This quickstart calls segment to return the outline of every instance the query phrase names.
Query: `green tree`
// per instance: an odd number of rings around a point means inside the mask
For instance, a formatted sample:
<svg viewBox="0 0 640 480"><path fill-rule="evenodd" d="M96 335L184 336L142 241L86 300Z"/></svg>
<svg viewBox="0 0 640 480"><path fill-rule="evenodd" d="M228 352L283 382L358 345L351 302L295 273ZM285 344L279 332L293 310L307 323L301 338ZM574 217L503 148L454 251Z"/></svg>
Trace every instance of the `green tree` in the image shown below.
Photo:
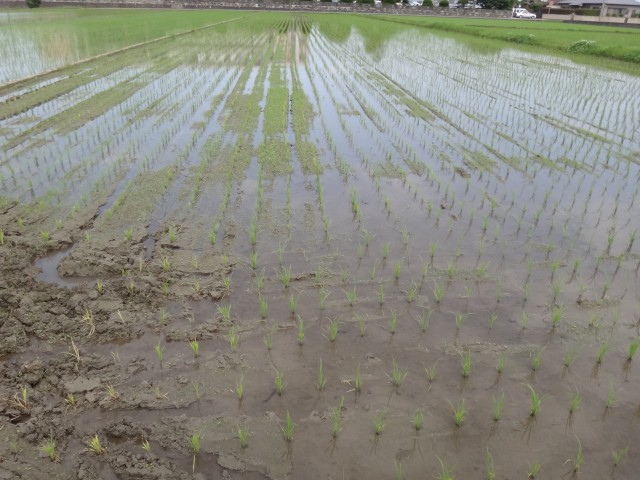
<svg viewBox="0 0 640 480"><path fill-rule="evenodd" d="M433 1L431 0L423 0L422 6L425 7L433 7Z"/></svg>
<svg viewBox="0 0 640 480"><path fill-rule="evenodd" d="M506 10L510 10L513 5L513 0L478 0L477 4L486 9Z"/></svg>
<svg viewBox="0 0 640 480"><path fill-rule="evenodd" d="M440 0L439 3L439 7L443 8L447 8L449 7L449 3L448 0Z"/></svg>
<svg viewBox="0 0 640 480"><path fill-rule="evenodd" d="M41 0L26 0L26 4L28 7L29 8L37 8L41 6Z"/></svg>

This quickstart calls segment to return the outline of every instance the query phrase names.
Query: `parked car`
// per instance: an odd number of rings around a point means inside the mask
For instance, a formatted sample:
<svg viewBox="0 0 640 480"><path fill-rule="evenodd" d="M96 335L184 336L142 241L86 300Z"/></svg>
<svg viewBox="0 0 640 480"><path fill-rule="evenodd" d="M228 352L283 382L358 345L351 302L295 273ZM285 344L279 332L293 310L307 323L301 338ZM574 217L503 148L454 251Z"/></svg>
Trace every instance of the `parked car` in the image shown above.
<svg viewBox="0 0 640 480"><path fill-rule="evenodd" d="M516 18L535 19L536 15L533 13L531 13L524 8L514 8L512 11L512 17Z"/></svg>

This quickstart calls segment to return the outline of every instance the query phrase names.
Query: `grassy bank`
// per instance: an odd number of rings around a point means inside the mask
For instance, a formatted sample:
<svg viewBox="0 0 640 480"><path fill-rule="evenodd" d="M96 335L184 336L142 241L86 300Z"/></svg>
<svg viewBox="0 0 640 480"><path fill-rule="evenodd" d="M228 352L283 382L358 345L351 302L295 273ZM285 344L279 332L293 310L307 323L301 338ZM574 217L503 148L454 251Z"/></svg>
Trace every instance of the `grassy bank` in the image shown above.
<svg viewBox="0 0 640 480"><path fill-rule="evenodd" d="M433 29L523 45L538 47L578 57L589 56L640 64L640 36L635 29L617 27L580 25L555 22L510 20L493 20L462 18L406 17L382 17L388 21L395 22Z"/></svg>

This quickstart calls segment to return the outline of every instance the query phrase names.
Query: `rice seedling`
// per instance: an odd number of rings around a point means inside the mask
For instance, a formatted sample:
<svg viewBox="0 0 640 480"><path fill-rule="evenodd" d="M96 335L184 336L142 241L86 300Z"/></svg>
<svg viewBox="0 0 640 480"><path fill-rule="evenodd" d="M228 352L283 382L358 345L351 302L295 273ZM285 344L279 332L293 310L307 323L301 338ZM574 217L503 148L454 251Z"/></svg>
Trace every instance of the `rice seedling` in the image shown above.
<svg viewBox="0 0 640 480"><path fill-rule="evenodd" d="M331 417L332 421L332 438L336 438L341 429L341 414L344 403L344 397L342 397L341 402L332 413Z"/></svg>
<svg viewBox="0 0 640 480"><path fill-rule="evenodd" d="M239 402L243 402L242 401L244 394L243 377L241 376L239 380L236 384L235 392Z"/></svg>
<svg viewBox="0 0 640 480"><path fill-rule="evenodd" d="M330 293L326 288L324 285L320 288L319 295L320 293L320 310L324 310L326 302L327 299Z"/></svg>
<svg viewBox="0 0 640 480"><path fill-rule="evenodd" d="M497 315L494 311L490 316L488 320L488 324L489 330L492 330L495 323L497 319Z"/></svg>
<svg viewBox="0 0 640 480"><path fill-rule="evenodd" d="M392 374L390 378L393 385L397 388L399 388L409 372L405 369L400 368L394 358L392 358Z"/></svg>
<svg viewBox="0 0 640 480"><path fill-rule="evenodd" d="M438 480L455 480L453 474L454 469L455 471L455 467L447 467L439 457L437 457L440 464L440 471L437 473L436 478Z"/></svg>
<svg viewBox="0 0 640 480"><path fill-rule="evenodd" d="M215 229L213 228L212 228L208 231L208 235L209 241L211 245L215 245L217 241L217 233Z"/></svg>
<svg viewBox="0 0 640 480"><path fill-rule="evenodd" d="M253 270L256 270L257 266L257 253L256 251L252 251L251 253L250 251L249 257L250 265Z"/></svg>
<svg viewBox="0 0 640 480"><path fill-rule="evenodd" d="M200 433L194 432L191 437L190 440L192 452L193 454L192 471L195 472L196 457L200 454L201 450L201 437Z"/></svg>
<svg viewBox="0 0 640 480"><path fill-rule="evenodd" d="M420 328L423 333L427 330L432 313L432 311L430 310L426 310L421 314L417 316L416 320Z"/></svg>
<svg viewBox="0 0 640 480"><path fill-rule="evenodd" d="M525 330L527 328L529 319L527 314L525 310L523 310L521 315L520 322L520 323L522 330Z"/></svg>
<svg viewBox="0 0 640 480"><path fill-rule="evenodd" d="M56 441L51 437L45 441L37 448L42 452L49 458L52 462L57 460L56 450Z"/></svg>
<svg viewBox="0 0 640 480"><path fill-rule="evenodd" d="M461 313L457 313L455 318L456 330L458 331L462 325L464 321L464 320L467 315Z"/></svg>
<svg viewBox="0 0 640 480"><path fill-rule="evenodd" d="M554 306L552 310L552 328L555 329L559 324L563 317L563 307L561 306Z"/></svg>
<svg viewBox="0 0 640 480"><path fill-rule="evenodd" d="M389 242L385 242L383 245L383 254L382 252L383 261L386 261L388 257L390 247L390 243Z"/></svg>
<svg viewBox="0 0 640 480"><path fill-rule="evenodd" d="M97 434L95 434L88 443L86 449L84 450L94 454L95 455L100 455L104 453L105 452L105 448L103 447Z"/></svg>
<svg viewBox="0 0 640 480"><path fill-rule="evenodd" d="M424 367L426 373L427 379L428 382L431 383L435 380L436 376L436 365L431 366L433 367L429 368Z"/></svg>
<svg viewBox="0 0 640 480"><path fill-rule="evenodd" d="M278 371L276 371L275 381L276 391L279 396L281 396L283 391L284 385L284 377L282 373Z"/></svg>
<svg viewBox="0 0 640 480"><path fill-rule="evenodd" d="M66 397L65 398L65 403L67 407L65 408L73 407L75 408L77 404L77 402L73 393L68 393Z"/></svg>
<svg viewBox="0 0 640 480"><path fill-rule="evenodd" d="M403 471L402 463L400 462L394 461L395 471L395 477L394 475L395 480L401 480L404 478Z"/></svg>
<svg viewBox="0 0 640 480"><path fill-rule="evenodd" d="M5 235L3 229L0 229L0 245L4 245L5 239Z"/></svg>
<svg viewBox="0 0 640 480"><path fill-rule="evenodd" d="M397 327L397 320L398 320L396 312L393 310L391 310L390 328L390 332L392 335L396 333Z"/></svg>
<svg viewBox="0 0 640 480"><path fill-rule="evenodd" d="M151 448L150 444L147 439L142 438L142 447L145 452L149 455L151 452Z"/></svg>
<svg viewBox="0 0 640 480"><path fill-rule="evenodd" d="M170 243L175 243L176 239L176 228L173 224L169 226L168 234Z"/></svg>
<svg viewBox="0 0 640 480"><path fill-rule="evenodd" d="M199 357L199 344L196 338L195 338L191 341L190 342L190 346L194 354L194 357L197 358Z"/></svg>
<svg viewBox="0 0 640 480"><path fill-rule="evenodd" d="M529 467L527 471L527 479L532 480L536 478L539 473L541 469L541 465L538 463L534 463L529 465Z"/></svg>
<svg viewBox="0 0 640 480"><path fill-rule="evenodd" d="M154 349L156 352L156 357L158 357L158 360L161 364L163 359L164 361L164 346L162 345L160 345L160 340L158 340L158 342L154 348Z"/></svg>
<svg viewBox="0 0 640 480"><path fill-rule="evenodd" d="M299 296L298 296L291 294L288 299L289 307L292 316L295 315L296 310L298 304Z"/></svg>
<svg viewBox="0 0 640 480"><path fill-rule="evenodd" d="M607 351L609 350L609 346L608 342L603 342L599 347L596 358L596 364L599 365L601 364Z"/></svg>
<svg viewBox="0 0 640 480"><path fill-rule="evenodd" d="M571 350L567 350L564 355L563 362L565 367L570 368L573 363L575 360L576 355L575 351Z"/></svg>
<svg viewBox="0 0 640 480"><path fill-rule="evenodd" d="M622 449L616 452L616 451L612 452L613 460L613 466L614 468L620 465L625 458L627 457L628 453L628 447L626 447Z"/></svg>
<svg viewBox="0 0 640 480"><path fill-rule="evenodd" d="M228 322L230 320L231 308L231 304L228 304L224 305L218 305L217 308L217 313L221 316L223 320Z"/></svg>
<svg viewBox="0 0 640 480"><path fill-rule="evenodd" d="M345 291L346 296L349 306L353 306L356 302L357 298L356 288L355 285L352 291Z"/></svg>
<svg viewBox="0 0 640 480"><path fill-rule="evenodd" d="M581 404L582 398L581 394L577 391L576 391L574 395L572 397L569 407L569 414L572 415L578 410Z"/></svg>
<svg viewBox="0 0 640 480"><path fill-rule="evenodd" d="M444 285L435 282L433 291L435 300L437 304L441 303L445 293L445 289Z"/></svg>
<svg viewBox="0 0 640 480"><path fill-rule="evenodd" d="M255 246L257 242L257 220L254 216L250 225L249 230L251 245Z"/></svg>
<svg viewBox="0 0 640 480"><path fill-rule="evenodd" d="M130 242L132 241L133 233L133 228L131 227L127 228L129 229L125 229L124 234L126 241Z"/></svg>
<svg viewBox="0 0 640 480"><path fill-rule="evenodd" d="M360 371L360 365L357 366L354 382L354 388L357 393L361 392L363 384L363 382L362 377Z"/></svg>
<svg viewBox="0 0 640 480"><path fill-rule="evenodd" d="M120 394L116 391L112 384L108 383L106 386L107 393L109 400L114 401L120 398Z"/></svg>
<svg viewBox="0 0 640 480"><path fill-rule="evenodd" d="M264 320L267 316L267 312L268 306L266 298L261 294L259 294L260 312L260 317Z"/></svg>
<svg viewBox="0 0 640 480"><path fill-rule="evenodd" d="M451 401L449 402L453 410L454 416L454 421L456 426L461 427L466 417L467 412L464 405L464 398L455 407Z"/></svg>
<svg viewBox="0 0 640 480"><path fill-rule="evenodd" d="M167 310L163 307L161 307L160 310L160 319L161 323L166 325L168 318L168 314Z"/></svg>
<svg viewBox="0 0 640 480"><path fill-rule="evenodd" d="M610 387L607 400L606 407L607 410L611 408L614 404L616 400L615 393L615 389L613 388L613 384L614 383L610 382Z"/></svg>
<svg viewBox="0 0 640 480"><path fill-rule="evenodd" d="M280 427L281 428L284 438L287 442L291 442L293 440L294 424L292 419L288 411L287 410L286 416L285 425Z"/></svg>
<svg viewBox="0 0 640 480"><path fill-rule="evenodd" d="M239 333L237 332L235 327L232 327L229 333L228 338L229 343L231 351L231 352L235 352L237 348L239 341Z"/></svg>
<svg viewBox="0 0 640 480"><path fill-rule="evenodd" d="M630 362L632 361L635 355L640 347L640 337L638 337L632 341L628 348L628 352L627 361Z"/></svg>
<svg viewBox="0 0 640 480"><path fill-rule="evenodd" d="M535 373L539 367L541 363L541 359L544 348L539 348L535 353L531 352L532 359L531 364L531 368Z"/></svg>
<svg viewBox="0 0 640 480"><path fill-rule="evenodd" d="M357 321L358 321L359 333L361 337L364 337L365 333L366 325L364 317L360 315L356 315Z"/></svg>
<svg viewBox="0 0 640 480"><path fill-rule="evenodd" d="M374 421L374 433L377 437L378 436L383 432L385 425L384 420L385 416L385 412L383 411L379 411Z"/></svg>
<svg viewBox="0 0 640 480"><path fill-rule="evenodd" d="M527 384L527 386L530 391L530 408L529 412L531 417L536 417L540 410L541 404L541 400L538 394L530 384Z"/></svg>
<svg viewBox="0 0 640 480"><path fill-rule="evenodd" d="M304 329L304 322L302 318L298 314L298 343L301 347L304 343L305 336Z"/></svg>
<svg viewBox="0 0 640 480"><path fill-rule="evenodd" d="M471 367L471 354L469 350L468 349L466 353L463 357L461 354L461 360L462 376L466 379L470 375Z"/></svg>
<svg viewBox="0 0 640 480"><path fill-rule="evenodd" d="M277 249L276 252L279 262L280 266L281 265L283 261L283 257L285 252L286 246L286 244L280 244Z"/></svg>
<svg viewBox="0 0 640 480"><path fill-rule="evenodd" d="M573 459L573 472L577 474L578 473L579 473L583 463L584 463L584 457L582 448L580 440L576 437L576 439L578 443L578 451L576 455L575 459Z"/></svg>
<svg viewBox="0 0 640 480"><path fill-rule="evenodd" d="M325 385L326 385L326 377L324 373L323 362L321 358L320 361L316 384L318 391L322 391L323 390Z"/></svg>
<svg viewBox="0 0 640 480"><path fill-rule="evenodd" d="M224 278L223 276L223 284L225 291L230 292L231 290L231 279L229 276L225 276Z"/></svg>
<svg viewBox="0 0 640 480"><path fill-rule="evenodd" d="M290 283L291 279L291 266L287 267L289 268L282 267L280 273L280 278L283 283L284 289L289 288Z"/></svg>
<svg viewBox="0 0 640 480"><path fill-rule="evenodd" d="M487 447L487 451L485 456L486 474L486 479L489 480L495 480L496 476L494 465L494 460L492 455L488 449Z"/></svg>
<svg viewBox="0 0 640 480"><path fill-rule="evenodd" d="M498 421L502 418L502 414L504 406L504 391L500 396L496 398L494 395L493 400L493 420L497 422Z"/></svg>
<svg viewBox="0 0 640 480"><path fill-rule="evenodd" d="M379 304L382 305L384 304L385 300L385 293L384 286L382 283L379 288L378 293Z"/></svg>
<svg viewBox="0 0 640 480"><path fill-rule="evenodd" d="M338 324L337 320L333 319L329 319L328 333L328 337L330 341L330 342L334 342L336 340L338 332Z"/></svg>
<svg viewBox="0 0 640 480"><path fill-rule="evenodd" d="M240 441L241 448L243 449L247 447L248 445L248 432L246 428L247 427L238 426L237 431L238 437Z"/></svg>
<svg viewBox="0 0 640 480"><path fill-rule="evenodd" d="M412 286L407 290L406 295L406 299L408 303L412 303L415 299L417 295L418 289L418 285L412 282Z"/></svg>
<svg viewBox="0 0 640 480"><path fill-rule="evenodd" d="M416 431L420 431L423 427L424 419L424 414L422 410L419 409L414 413L412 421L413 427Z"/></svg>

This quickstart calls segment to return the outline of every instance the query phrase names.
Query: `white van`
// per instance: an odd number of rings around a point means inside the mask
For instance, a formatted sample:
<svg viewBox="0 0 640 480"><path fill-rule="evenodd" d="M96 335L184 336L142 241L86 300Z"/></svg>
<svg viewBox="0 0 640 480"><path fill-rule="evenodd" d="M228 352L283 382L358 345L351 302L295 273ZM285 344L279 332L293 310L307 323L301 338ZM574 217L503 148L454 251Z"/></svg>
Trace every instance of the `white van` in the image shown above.
<svg viewBox="0 0 640 480"><path fill-rule="evenodd" d="M512 17L517 18L535 19L536 15L532 13L531 13L524 8L513 8L512 13Z"/></svg>

